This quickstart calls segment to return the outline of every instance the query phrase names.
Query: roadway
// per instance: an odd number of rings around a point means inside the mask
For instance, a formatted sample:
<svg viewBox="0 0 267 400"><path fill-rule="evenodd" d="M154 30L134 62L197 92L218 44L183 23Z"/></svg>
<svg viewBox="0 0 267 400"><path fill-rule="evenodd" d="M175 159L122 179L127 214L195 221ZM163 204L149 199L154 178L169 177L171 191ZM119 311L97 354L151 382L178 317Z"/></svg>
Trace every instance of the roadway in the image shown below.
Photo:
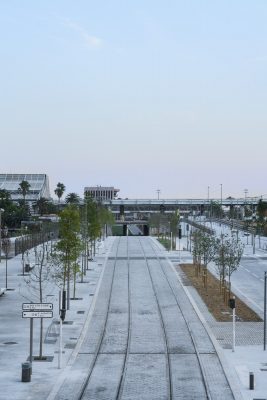
<svg viewBox="0 0 267 400"><path fill-rule="evenodd" d="M233 292L242 299L262 318L264 317L264 271L267 271L267 251L265 250L267 247L267 238L256 236L254 250L253 247L253 235L249 234L247 237L247 232L241 230L232 232L229 226L222 223L210 222L201 221L208 227L213 229L218 239L222 233L227 236L236 235L243 244L244 246L244 251L239 268L231 275L231 283ZM208 267L213 274L217 276L216 266L211 262Z"/></svg>
<svg viewBox="0 0 267 400"><path fill-rule="evenodd" d="M116 239L107 260L91 320L86 334L75 361L70 368L62 385L55 398L57 400L83 400L87 399L102 400L106 399L135 400L213 399L220 400L235 399L213 343L180 284L173 268L163 253L150 237L122 237Z"/></svg>

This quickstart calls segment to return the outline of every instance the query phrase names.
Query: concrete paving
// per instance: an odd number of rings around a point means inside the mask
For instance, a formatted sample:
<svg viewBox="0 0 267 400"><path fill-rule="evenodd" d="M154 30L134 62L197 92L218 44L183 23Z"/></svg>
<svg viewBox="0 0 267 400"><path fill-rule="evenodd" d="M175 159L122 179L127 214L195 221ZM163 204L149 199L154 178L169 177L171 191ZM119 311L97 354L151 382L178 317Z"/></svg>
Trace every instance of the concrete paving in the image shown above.
<svg viewBox="0 0 267 400"><path fill-rule="evenodd" d="M22 297L25 277L21 276L22 269L20 255L8 262L8 287L16 290L6 292L0 299L0 353L2 362L0 368L0 400L9 399L47 400L72 398L70 393L78 393L88 376L88 370L93 370L85 393L92 399L114 398L119 391L122 399L168 399L171 387L173 398L184 399L205 398L205 390L191 338L196 342L201 363L205 366L205 374L214 390L211 398L226 399L229 394L217 389L227 386L223 372L213 374L222 368L215 356L217 345L227 352L231 344L231 324L217 323L213 320L194 290L186 286L189 294L198 306L198 312L194 310L186 294L176 279L170 263L165 257L175 261L191 262L192 258L189 252L183 250L186 246L186 237L181 240L181 251L166 252L153 238L153 250L146 237L142 249L135 244L136 238L132 238L127 246L123 237L119 250L115 242L119 239L109 238L105 245L101 245L99 257L92 262L84 283L78 284L77 300L71 301L71 309L67 315L67 323L63 328L63 350L62 369L58 370L58 314L58 288L50 286L47 301L53 301L55 321L45 320L46 340L44 346L44 354L51 357L51 362L34 362L33 367L32 383L21 383L21 363L27 360L29 352L29 322L21 319L21 305L26 299ZM248 348L252 344L259 344L262 338L261 323L238 327L237 346ZM182 304L191 330L195 333L192 338L185 334L186 327L177 304ZM104 321L112 279L113 287L106 327L101 342L99 332L103 331ZM206 335L206 330L198 317L198 313L203 315L213 334L212 341ZM128 338L128 293L131 293L131 330ZM38 353L38 323L34 324L34 355ZM0 286L4 286L4 264L3 259L0 266L2 279ZM92 352L99 346L100 353L97 360ZM228 362L235 367L235 360L227 354ZM127 357L127 373L121 375ZM171 282L171 293L166 290L167 282ZM128 254L130 254L129 273L127 271ZM223 364L229 373L230 368L224 360ZM109 251L106 267L104 267L107 251ZM161 263L167 275L162 275ZM234 381L242 387L242 382L238 380ZM170 368L166 376L166 368L168 364ZM107 398L107 386L110 394ZM239 364L236 369L242 370ZM213 344L216 337L217 344ZM147 259L146 265L144 253Z"/></svg>
<svg viewBox="0 0 267 400"><path fill-rule="evenodd" d="M213 343L199 317L192 306L171 265L165 258L161 249L149 238L131 238L117 239L108 258L91 321L77 357L63 383L53 398L57 400L86 399L153 399L207 399L235 399ZM80 367L82 377L79 382L83 387L75 385L77 372ZM86 378L84 365L88 367L88 377Z"/></svg>

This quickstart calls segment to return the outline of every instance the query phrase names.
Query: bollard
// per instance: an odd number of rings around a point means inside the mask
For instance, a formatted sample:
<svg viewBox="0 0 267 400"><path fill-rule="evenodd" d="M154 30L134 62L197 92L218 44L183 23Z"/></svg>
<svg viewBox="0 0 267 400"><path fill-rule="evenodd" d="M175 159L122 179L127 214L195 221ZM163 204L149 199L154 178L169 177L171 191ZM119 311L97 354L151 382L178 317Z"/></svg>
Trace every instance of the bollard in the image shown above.
<svg viewBox="0 0 267 400"><path fill-rule="evenodd" d="M31 363L29 362L25 362L23 363L22 364L22 376L21 381L24 382L30 382L31 380Z"/></svg>
<svg viewBox="0 0 267 400"><path fill-rule="evenodd" d="M255 373L251 372L249 374L249 390L254 390L254 374Z"/></svg>

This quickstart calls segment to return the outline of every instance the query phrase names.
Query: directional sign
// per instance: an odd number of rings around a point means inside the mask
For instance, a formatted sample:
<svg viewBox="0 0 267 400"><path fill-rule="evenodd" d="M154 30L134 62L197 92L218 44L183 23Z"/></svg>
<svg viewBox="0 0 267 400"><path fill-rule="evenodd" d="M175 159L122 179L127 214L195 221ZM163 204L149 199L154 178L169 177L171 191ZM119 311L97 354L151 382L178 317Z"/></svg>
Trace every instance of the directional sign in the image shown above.
<svg viewBox="0 0 267 400"><path fill-rule="evenodd" d="M22 318L52 318L53 316L53 312L51 311L23 311L22 314Z"/></svg>
<svg viewBox="0 0 267 400"><path fill-rule="evenodd" d="M53 310L53 304L51 303L23 303L22 306L22 310L25 311L38 311L36 310L45 311L49 311Z"/></svg>

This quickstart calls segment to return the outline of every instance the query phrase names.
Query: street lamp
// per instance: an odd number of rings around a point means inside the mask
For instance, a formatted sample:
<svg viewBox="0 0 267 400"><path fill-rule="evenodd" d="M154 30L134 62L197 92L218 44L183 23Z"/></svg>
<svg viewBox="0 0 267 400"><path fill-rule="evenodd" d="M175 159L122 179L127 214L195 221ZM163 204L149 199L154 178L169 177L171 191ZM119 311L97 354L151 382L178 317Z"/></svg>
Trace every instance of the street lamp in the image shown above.
<svg viewBox="0 0 267 400"><path fill-rule="evenodd" d="M221 190L221 219L223 215L222 208L222 184L220 184Z"/></svg>
<svg viewBox="0 0 267 400"><path fill-rule="evenodd" d="M0 261L1 263L2 253L2 238L1 234L2 230L1 231L2 217L2 212L4 212L4 209L0 208Z"/></svg>

